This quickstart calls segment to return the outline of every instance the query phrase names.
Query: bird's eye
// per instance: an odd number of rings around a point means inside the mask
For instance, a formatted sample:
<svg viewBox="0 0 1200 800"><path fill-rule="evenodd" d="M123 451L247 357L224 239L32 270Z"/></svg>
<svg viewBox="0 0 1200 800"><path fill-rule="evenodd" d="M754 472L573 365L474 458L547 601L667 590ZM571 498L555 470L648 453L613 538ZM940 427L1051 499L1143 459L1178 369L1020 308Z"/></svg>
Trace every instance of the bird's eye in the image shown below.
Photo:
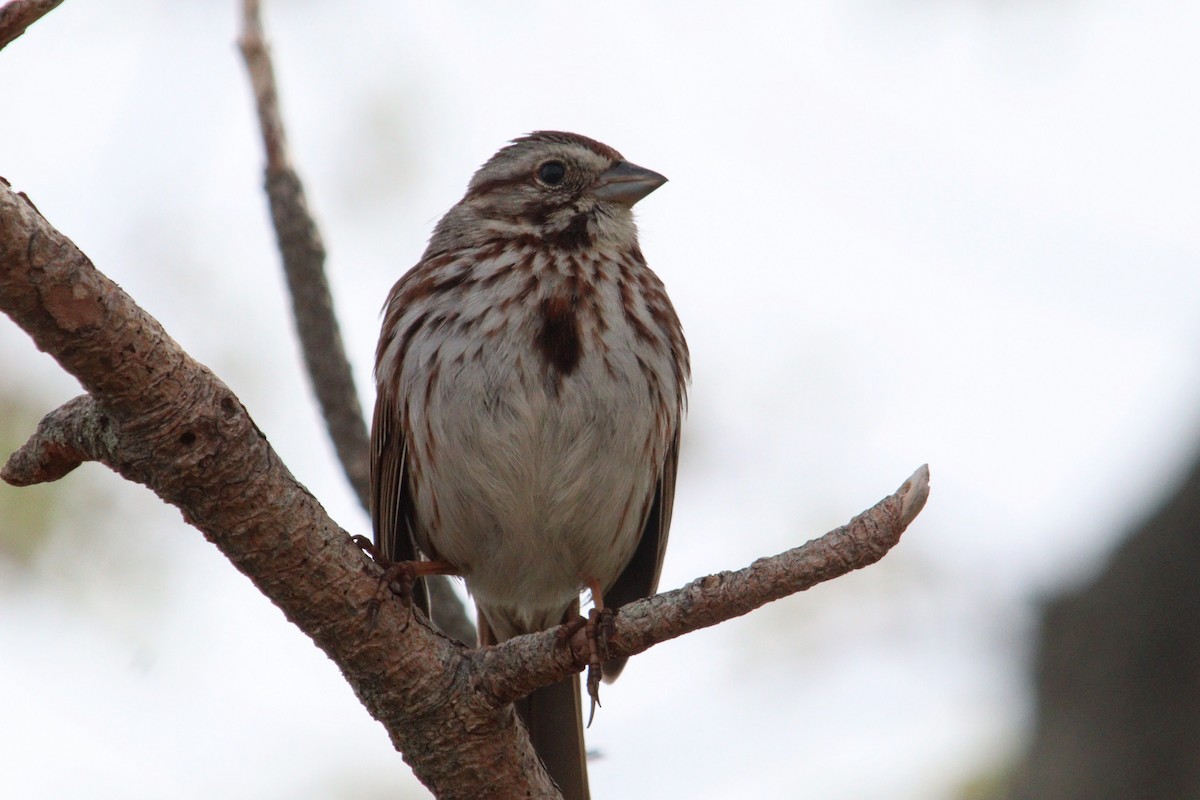
<svg viewBox="0 0 1200 800"><path fill-rule="evenodd" d="M544 163L539 166L537 173L539 180L543 183L549 186L556 186L562 183L566 174L566 167L561 161L553 160Z"/></svg>

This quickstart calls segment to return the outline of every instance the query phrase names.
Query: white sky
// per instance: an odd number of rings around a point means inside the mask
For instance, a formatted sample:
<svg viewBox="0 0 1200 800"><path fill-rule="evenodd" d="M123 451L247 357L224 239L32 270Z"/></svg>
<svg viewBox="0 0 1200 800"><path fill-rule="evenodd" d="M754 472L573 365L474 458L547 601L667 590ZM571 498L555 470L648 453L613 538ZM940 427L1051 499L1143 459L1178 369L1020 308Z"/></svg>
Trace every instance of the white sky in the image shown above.
<svg viewBox="0 0 1200 800"><path fill-rule="evenodd" d="M1191 456L1198 434L1200 317L1200 105L1196 101L1198 8L1180 2L816 1L801 3L329 3L269 2L268 18L294 151L324 231L345 336L366 392L380 306L389 286L419 255L434 220L459 197L472 170L510 137L548 126L592 135L672 180L638 207L645 254L669 287L693 348L695 379L664 588L783 549L840 524L930 462L934 494L899 549L872 569L640 656L613 688L589 733L594 793L602 797L941 798L1017 754L1029 709L1022 678L1036 597L1086 575ZM60 530L30 568L0 561L0 797L364 798L423 795L334 667L170 508L92 464L59 485ZM260 186L261 160L230 2L67 2L0 54L0 171L240 396L286 462L348 530L368 527L342 482L299 369ZM49 409L78 391L14 326L0 322L0 368Z"/></svg>

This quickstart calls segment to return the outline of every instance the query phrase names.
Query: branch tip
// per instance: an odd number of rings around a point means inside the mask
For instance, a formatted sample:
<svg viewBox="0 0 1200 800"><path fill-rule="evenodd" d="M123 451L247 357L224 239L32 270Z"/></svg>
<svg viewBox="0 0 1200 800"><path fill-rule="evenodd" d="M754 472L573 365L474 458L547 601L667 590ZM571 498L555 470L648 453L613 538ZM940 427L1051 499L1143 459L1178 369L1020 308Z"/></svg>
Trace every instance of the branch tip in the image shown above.
<svg viewBox="0 0 1200 800"><path fill-rule="evenodd" d="M11 485L20 487L55 481L63 477L84 462L98 459L94 453L96 429L106 424L95 416L95 402L88 394L72 400L45 415L28 441L11 455L0 471L0 479Z"/></svg>
<svg viewBox="0 0 1200 800"><path fill-rule="evenodd" d="M923 509L929 495L930 470L928 464L923 464L905 482L897 492L902 498L900 517L900 522L903 527L907 527Z"/></svg>
<svg viewBox="0 0 1200 800"><path fill-rule="evenodd" d="M743 569L698 578L682 587L624 605L617 612L607 642L609 658L628 658L670 639L743 615L770 603L877 562L900 541L905 528L918 514L927 500L929 489L929 465L922 465L897 491L856 516L845 525L778 555L759 558ZM481 672L480 684L499 704L510 702L539 687L561 679L588 666L593 651L584 626L573 632L549 631L514 638L491 647L470 651ZM543 656L548 649L556 655L553 659ZM566 635L567 647L559 640Z"/></svg>

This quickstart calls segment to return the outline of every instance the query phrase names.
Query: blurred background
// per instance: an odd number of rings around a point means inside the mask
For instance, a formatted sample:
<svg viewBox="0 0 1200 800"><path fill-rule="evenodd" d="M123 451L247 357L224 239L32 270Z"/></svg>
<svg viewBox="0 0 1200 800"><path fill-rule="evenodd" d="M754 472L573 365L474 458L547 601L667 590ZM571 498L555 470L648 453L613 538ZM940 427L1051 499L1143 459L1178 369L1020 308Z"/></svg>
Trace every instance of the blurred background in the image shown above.
<svg viewBox="0 0 1200 800"><path fill-rule="evenodd" d="M899 547L877 566L640 655L612 688L588 735L595 797L930 799L1118 797L1070 783L1104 762L1134 782L1131 797L1200 797L1198 782L1138 783L1186 772L1200 737L1167 725L1170 714L1199 719L1200 621L1194 505L1152 515L1180 491L1200 440L1200 102L1199 6L1170 0L814 0L807 2L516 3L271 0L265 9L293 152L330 251L329 274L365 405L382 300L476 168L508 139L540 127L580 131L671 178L638 208L644 253L667 284L692 346L694 377L664 589L791 547L841 524L894 489L923 461L932 465L932 499ZM168 505L92 463L53 485L0 492L0 795L15 798L369 798L426 796L335 667ZM247 81L235 47L238 13L232 1L65 3L0 54L0 172L193 353L231 385L293 471L351 533L370 529L341 475L303 376L261 187L262 158ZM0 435L5 456L79 387L8 320L0 320ZM1102 750L1123 736L1125 761Z"/></svg>

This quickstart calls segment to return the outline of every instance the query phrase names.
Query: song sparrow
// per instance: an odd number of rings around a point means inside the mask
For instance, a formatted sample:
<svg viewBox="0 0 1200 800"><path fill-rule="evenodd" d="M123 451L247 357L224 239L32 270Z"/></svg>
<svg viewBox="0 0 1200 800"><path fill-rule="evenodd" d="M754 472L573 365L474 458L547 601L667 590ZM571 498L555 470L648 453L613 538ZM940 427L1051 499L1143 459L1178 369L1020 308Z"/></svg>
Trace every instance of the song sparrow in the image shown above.
<svg viewBox="0 0 1200 800"><path fill-rule="evenodd" d="M582 587L599 586L604 603L612 608L656 592L671 515L689 356L678 319L658 277L648 268L639 247L631 207L667 180L662 175L626 162L616 150L581 135L539 131L514 141L494 155L471 179L466 195L440 221L420 262L397 282L387 300L376 362L377 397L372 435L372 513L377 546L393 562L424 556L447 562L462 576L477 605L481 644L496 642L575 619ZM568 800L587 797L578 677L536 692L519 706L536 749ZM604 664L605 678L614 678L624 662Z"/></svg>

